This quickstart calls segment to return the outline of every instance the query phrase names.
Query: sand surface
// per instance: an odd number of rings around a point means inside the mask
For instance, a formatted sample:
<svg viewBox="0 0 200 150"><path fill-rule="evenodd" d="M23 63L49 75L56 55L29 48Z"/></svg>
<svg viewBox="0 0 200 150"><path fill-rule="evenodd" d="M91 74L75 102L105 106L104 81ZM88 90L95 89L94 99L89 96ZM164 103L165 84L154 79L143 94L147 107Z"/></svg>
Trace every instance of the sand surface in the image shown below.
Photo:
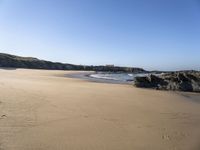
<svg viewBox="0 0 200 150"><path fill-rule="evenodd" d="M13 70L0 69L0 150L200 150L200 94L158 91L134 88L133 86L129 85L108 84L104 83L97 83L63 77L61 77L63 74L70 73L70 71L52 71L30 70L21 69Z"/></svg>

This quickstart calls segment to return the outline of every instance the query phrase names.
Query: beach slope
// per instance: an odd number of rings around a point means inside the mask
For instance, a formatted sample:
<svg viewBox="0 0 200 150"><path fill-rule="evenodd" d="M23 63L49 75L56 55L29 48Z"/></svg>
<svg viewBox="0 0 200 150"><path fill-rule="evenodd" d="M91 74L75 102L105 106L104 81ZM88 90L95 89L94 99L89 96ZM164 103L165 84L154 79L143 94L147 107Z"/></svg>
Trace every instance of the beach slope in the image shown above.
<svg viewBox="0 0 200 150"><path fill-rule="evenodd" d="M55 71L16 69L0 69L0 150L200 150L200 94L196 93L188 93L174 92L158 91L136 88L131 85L98 83L64 77L64 74L73 73L70 71Z"/></svg>

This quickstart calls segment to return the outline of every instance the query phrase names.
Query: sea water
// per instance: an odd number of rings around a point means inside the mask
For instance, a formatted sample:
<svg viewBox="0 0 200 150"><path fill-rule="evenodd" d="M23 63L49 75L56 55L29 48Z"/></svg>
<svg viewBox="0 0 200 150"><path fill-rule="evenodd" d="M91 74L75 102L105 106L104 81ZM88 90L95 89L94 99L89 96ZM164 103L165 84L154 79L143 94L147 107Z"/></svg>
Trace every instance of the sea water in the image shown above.
<svg viewBox="0 0 200 150"><path fill-rule="evenodd" d="M149 74L143 73L112 73L98 72L99 73L91 74L90 77L98 79L111 80L116 81L129 82L133 81L135 77L140 76L146 76Z"/></svg>

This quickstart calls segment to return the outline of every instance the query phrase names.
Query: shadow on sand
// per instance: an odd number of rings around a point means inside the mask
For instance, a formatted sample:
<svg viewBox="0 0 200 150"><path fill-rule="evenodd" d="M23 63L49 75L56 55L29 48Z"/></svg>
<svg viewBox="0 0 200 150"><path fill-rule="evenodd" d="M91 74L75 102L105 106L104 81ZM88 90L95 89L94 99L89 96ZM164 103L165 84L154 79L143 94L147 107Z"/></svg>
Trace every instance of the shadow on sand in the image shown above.
<svg viewBox="0 0 200 150"><path fill-rule="evenodd" d="M17 68L5 67L0 67L0 69L7 70L16 70Z"/></svg>

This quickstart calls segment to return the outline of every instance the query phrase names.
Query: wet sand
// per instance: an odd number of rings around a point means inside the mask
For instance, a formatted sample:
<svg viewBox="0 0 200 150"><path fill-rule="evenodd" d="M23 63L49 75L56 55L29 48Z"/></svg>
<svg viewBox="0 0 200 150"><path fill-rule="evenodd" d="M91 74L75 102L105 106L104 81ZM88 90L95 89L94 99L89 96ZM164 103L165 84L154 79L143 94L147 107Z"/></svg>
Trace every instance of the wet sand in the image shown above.
<svg viewBox="0 0 200 150"><path fill-rule="evenodd" d="M194 93L168 92L135 88L131 85L99 83L78 79L63 77L66 74L75 72L69 71L56 71L34 70L19 69L15 70L4 69L0 69L0 150L200 150L200 94Z"/></svg>

